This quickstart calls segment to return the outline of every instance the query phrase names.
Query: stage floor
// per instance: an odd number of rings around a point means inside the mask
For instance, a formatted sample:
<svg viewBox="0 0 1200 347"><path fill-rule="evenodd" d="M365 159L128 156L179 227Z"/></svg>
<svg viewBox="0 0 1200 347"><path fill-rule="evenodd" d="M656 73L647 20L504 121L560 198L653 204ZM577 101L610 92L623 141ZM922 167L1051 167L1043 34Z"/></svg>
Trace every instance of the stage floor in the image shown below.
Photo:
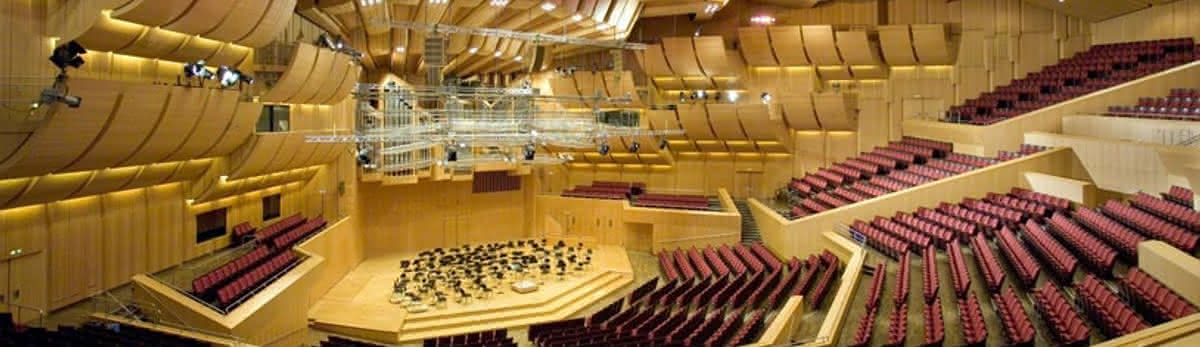
<svg viewBox="0 0 1200 347"><path fill-rule="evenodd" d="M444 308L418 313L408 313L402 305L389 304L388 300L393 290L393 282L400 272L400 260L411 259L416 254L399 254L377 257L365 260L346 276L309 310L309 319L316 328L340 334L388 343L419 340L424 338L519 326L563 319L607 295L624 287L633 281L633 268L625 251L621 247L600 245L592 246L595 250L592 268L561 281L549 279L535 292L522 295L505 288L504 293L463 305L451 302Z"/></svg>

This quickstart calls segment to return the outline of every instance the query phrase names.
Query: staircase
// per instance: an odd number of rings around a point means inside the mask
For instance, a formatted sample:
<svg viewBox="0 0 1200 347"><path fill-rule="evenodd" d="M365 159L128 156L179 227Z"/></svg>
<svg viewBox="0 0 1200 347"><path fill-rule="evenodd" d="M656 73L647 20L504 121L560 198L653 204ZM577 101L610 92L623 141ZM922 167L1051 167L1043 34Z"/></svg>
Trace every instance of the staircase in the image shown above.
<svg viewBox="0 0 1200 347"><path fill-rule="evenodd" d="M742 243L761 243L762 241L761 236L758 230L757 225L752 215L748 204L746 200L735 200L735 205L742 217L741 232Z"/></svg>

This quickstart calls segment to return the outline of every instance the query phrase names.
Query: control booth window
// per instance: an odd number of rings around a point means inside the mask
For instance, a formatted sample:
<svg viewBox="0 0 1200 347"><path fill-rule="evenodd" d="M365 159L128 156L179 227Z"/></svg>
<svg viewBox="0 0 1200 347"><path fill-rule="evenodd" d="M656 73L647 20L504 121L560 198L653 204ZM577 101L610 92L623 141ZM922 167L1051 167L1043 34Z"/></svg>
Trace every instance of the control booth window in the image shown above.
<svg viewBox="0 0 1200 347"><path fill-rule="evenodd" d="M263 105L263 109L257 124L256 132L282 132L289 131L290 125L290 105Z"/></svg>
<svg viewBox="0 0 1200 347"><path fill-rule="evenodd" d="M281 200L279 194L269 196L262 198L262 218L264 222L279 217L281 214L280 210L281 206Z"/></svg>
<svg viewBox="0 0 1200 347"><path fill-rule="evenodd" d="M223 208L196 215L196 243L200 243L217 238L225 235L227 231L226 226L226 209Z"/></svg>

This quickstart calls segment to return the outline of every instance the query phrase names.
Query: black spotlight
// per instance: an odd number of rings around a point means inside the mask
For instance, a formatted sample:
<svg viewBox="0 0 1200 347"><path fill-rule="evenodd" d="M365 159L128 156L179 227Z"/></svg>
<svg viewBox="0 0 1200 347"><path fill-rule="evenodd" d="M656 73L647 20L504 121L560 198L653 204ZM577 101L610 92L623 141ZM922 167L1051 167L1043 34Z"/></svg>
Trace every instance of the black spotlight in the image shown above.
<svg viewBox="0 0 1200 347"><path fill-rule="evenodd" d="M71 108L78 108L82 101L82 97L67 95L64 91L57 88L47 88L42 91L41 96L39 101L39 105L46 105L58 102L65 104Z"/></svg>
<svg viewBox="0 0 1200 347"><path fill-rule="evenodd" d="M226 88L231 87L237 84L242 80L240 71L230 67L222 65L219 68L216 74L219 84L222 88Z"/></svg>
<svg viewBox="0 0 1200 347"><path fill-rule="evenodd" d="M536 154L536 148L534 144L526 144L524 148L524 159L527 161L532 161L534 158Z"/></svg>
<svg viewBox="0 0 1200 347"><path fill-rule="evenodd" d="M448 148L447 153L447 157L446 161L449 162L453 162L457 161L457 150L452 146Z"/></svg>
<svg viewBox="0 0 1200 347"><path fill-rule="evenodd" d="M659 148L660 150L664 150L668 148L669 143L667 139L663 138L664 139L660 139L659 144Z"/></svg>
<svg viewBox="0 0 1200 347"><path fill-rule="evenodd" d="M323 33L319 35L314 43L315 45L326 48L335 50L337 49L336 44L333 38L329 34Z"/></svg>
<svg viewBox="0 0 1200 347"><path fill-rule="evenodd" d="M198 60L197 62L189 63L184 65L184 73L185 77L191 78L204 79L210 79L214 78L214 73L206 68L206 64L204 60Z"/></svg>
<svg viewBox="0 0 1200 347"><path fill-rule="evenodd" d="M370 169L375 168L373 161L370 155L371 151L371 147L363 146L359 148L356 154L356 159L360 166Z"/></svg>
<svg viewBox="0 0 1200 347"><path fill-rule="evenodd" d="M600 146L599 144L598 152L602 155L606 155L608 154L610 150L610 146L607 144L601 144Z"/></svg>
<svg viewBox="0 0 1200 347"><path fill-rule="evenodd" d="M630 152L635 153L636 153L639 151L640 147L640 143L636 141L632 141L632 142L630 145Z"/></svg>
<svg viewBox="0 0 1200 347"><path fill-rule="evenodd" d="M85 63L84 59L79 56L88 52L77 41L71 41L65 44L60 45L54 49L49 59L53 64L61 70L64 70L68 67L78 68Z"/></svg>

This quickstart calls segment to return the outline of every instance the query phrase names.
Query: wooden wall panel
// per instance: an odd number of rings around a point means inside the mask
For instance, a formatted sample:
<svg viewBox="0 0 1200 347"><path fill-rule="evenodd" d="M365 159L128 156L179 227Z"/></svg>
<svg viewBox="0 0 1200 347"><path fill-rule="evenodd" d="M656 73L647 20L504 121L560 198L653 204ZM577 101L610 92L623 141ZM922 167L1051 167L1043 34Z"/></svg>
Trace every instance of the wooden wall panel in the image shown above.
<svg viewBox="0 0 1200 347"><path fill-rule="evenodd" d="M129 85L122 93L119 105L108 122L120 126L107 126L87 151L75 162L64 170L73 171L116 166L119 162L132 154L150 133L162 114L163 109L167 104L169 89L152 85Z"/></svg>
<svg viewBox="0 0 1200 347"><path fill-rule="evenodd" d="M740 27L738 30L738 36L740 43L740 51L747 64L751 66L775 66L779 65L772 50L772 44L769 36L766 27Z"/></svg>
<svg viewBox="0 0 1200 347"><path fill-rule="evenodd" d="M122 162L121 166L151 163L163 160L183 143L187 135L197 123L206 101L210 95L217 92L209 89L177 87L171 87L171 95L163 116L156 125L153 132L133 155Z"/></svg>
<svg viewBox="0 0 1200 347"><path fill-rule="evenodd" d="M683 128L686 132L687 137L693 140L710 140L717 139L709 123L707 112L703 105L693 104L678 105L677 110L680 122Z"/></svg>
<svg viewBox="0 0 1200 347"><path fill-rule="evenodd" d="M1153 6L1139 11L1091 24L1091 41L1095 44L1188 37L1200 39L1200 0L1180 0L1169 4Z"/></svg>
<svg viewBox="0 0 1200 347"><path fill-rule="evenodd" d="M880 64L881 62L877 47L869 40L867 31L840 31L836 33L836 44L846 64L857 65L873 65Z"/></svg>
<svg viewBox="0 0 1200 347"><path fill-rule="evenodd" d="M726 53L724 39L720 36L699 36L693 38L696 55L704 74L710 77L734 75L738 71L732 67L730 60Z"/></svg>
<svg viewBox="0 0 1200 347"><path fill-rule="evenodd" d="M316 61L320 50L315 46L305 43L298 43L294 50L287 68L271 88L259 98L266 102L280 102L292 98L303 86L308 77L313 73L316 66Z"/></svg>
<svg viewBox="0 0 1200 347"><path fill-rule="evenodd" d="M780 64L786 66L795 66L810 65L810 60L804 49L797 49L805 46L804 38L801 33L801 26L769 26L768 31L772 46L773 51Z"/></svg>
<svg viewBox="0 0 1200 347"><path fill-rule="evenodd" d="M815 113L815 109L812 103L812 98L808 96L783 99L780 104L785 119L790 129L797 130L817 130L821 128Z"/></svg>
<svg viewBox="0 0 1200 347"><path fill-rule="evenodd" d="M919 61L925 65L943 65L952 64L954 60L954 55L951 49L945 26L938 24L931 25L915 25L911 26L913 38L913 46Z"/></svg>
<svg viewBox="0 0 1200 347"><path fill-rule="evenodd" d="M738 121L737 106L732 104L708 104L706 108L711 126L717 138L724 140L733 140L746 139L746 135L743 131Z"/></svg>
<svg viewBox="0 0 1200 347"><path fill-rule="evenodd" d="M0 164L0 177L16 177L33 176L57 171L67 166L82 154L102 130L107 120L104 115L110 114L115 107L118 90L114 90L112 84L96 80L81 79L72 81L72 93L86 100L93 101L81 104L79 108L70 108L63 105L55 105L49 108L52 113L50 121L41 125L41 130L34 132L22 149L22 153L17 153Z"/></svg>
<svg viewBox="0 0 1200 347"><path fill-rule="evenodd" d="M522 190L492 193L471 194L471 182L433 182L416 185L388 186L372 186L361 192L362 223L367 257L399 252L412 252L438 247L446 247L471 242L498 241L528 236L524 211L527 195L524 190L530 188L527 181L522 183Z"/></svg>
<svg viewBox="0 0 1200 347"><path fill-rule="evenodd" d="M801 27L801 32L803 37L804 49L814 65L841 65L843 61L835 43L834 35L832 27L828 25L806 25Z"/></svg>
<svg viewBox="0 0 1200 347"><path fill-rule="evenodd" d="M101 280L102 264L100 254L102 235L101 206L99 197L90 197L59 202L49 205L49 296L49 304L51 308L58 308L87 297L103 289Z"/></svg>
<svg viewBox="0 0 1200 347"><path fill-rule="evenodd" d="M908 25L890 25L879 27L879 40L883 54L888 64L895 66L900 65L916 65L917 61L912 46L912 40L911 33Z"/></svg>
<svg viewBox="0 0 1200 347"><path fill-rule="evenodd" d="M666 59L675 74L681 76L702 76L704 75L699 66L691 37L664 37L662 45Z"/></svg>

